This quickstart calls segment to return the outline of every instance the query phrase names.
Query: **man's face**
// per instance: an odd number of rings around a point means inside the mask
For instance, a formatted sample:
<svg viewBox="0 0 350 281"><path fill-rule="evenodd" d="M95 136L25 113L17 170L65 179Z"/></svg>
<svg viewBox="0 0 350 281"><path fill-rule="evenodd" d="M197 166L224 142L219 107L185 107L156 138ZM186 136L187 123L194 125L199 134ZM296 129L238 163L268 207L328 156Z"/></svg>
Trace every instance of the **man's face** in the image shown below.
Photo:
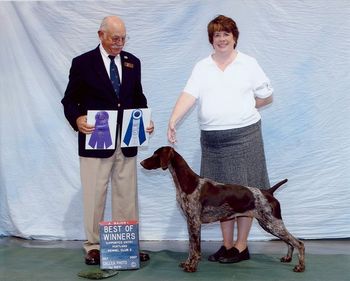
<svg viewBox="0 0 350 281"><path fill-rule="evenodd" d="M120 23L121 24L116 24L112 25L107 29L104 31L99 31L98 34L103 47L109 55L117 56L122 50L124 46L126 39L126 30L124 25Z"/></svg>

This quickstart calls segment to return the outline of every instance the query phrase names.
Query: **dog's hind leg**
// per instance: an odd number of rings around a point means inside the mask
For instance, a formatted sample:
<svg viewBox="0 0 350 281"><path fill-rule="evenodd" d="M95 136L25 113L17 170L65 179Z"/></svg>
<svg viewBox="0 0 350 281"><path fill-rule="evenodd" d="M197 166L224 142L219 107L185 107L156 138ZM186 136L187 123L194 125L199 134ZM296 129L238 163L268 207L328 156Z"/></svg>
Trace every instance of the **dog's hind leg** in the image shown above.
<svg viewBox="0 0 350 281"><path fill-rule="evenodd" d="M187 260L181 263L180 262L180 267L182 267L184 271L189 272L193 272L197 271L197 267L200 259L201 257L201 224L199 220L191 219L188 218L187 227L188 225L189 245L189 254Z"/></svg>
<svg viewBox="0 0 350 281"><path fill-rule="evenodd" d="M281 262L291 262L294 248L297 248L299 252L298 256L299 262L294 268L294 272L303 272L305 269L305 250L304 243L297 239L292 235L288 232L282 220L272 217L267 220L263 220L258 217L258 221L262 228L273 235L279 238L283 241L288 245L288 250L287 255L281 258Z"/></svg>

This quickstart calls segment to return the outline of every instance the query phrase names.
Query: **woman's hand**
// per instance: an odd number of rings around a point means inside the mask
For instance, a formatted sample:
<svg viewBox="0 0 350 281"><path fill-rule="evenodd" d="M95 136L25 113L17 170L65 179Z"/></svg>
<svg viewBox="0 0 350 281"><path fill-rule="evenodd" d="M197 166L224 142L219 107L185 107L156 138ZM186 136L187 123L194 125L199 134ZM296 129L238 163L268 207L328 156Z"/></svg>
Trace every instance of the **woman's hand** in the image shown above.
<svg viewBox="0 0 350 281"><path fill-rule="evenodd" d="M169 121L167 134L168 140L170 143L175 144L176 142L176 134L175 123L170 121Z"/></svg>

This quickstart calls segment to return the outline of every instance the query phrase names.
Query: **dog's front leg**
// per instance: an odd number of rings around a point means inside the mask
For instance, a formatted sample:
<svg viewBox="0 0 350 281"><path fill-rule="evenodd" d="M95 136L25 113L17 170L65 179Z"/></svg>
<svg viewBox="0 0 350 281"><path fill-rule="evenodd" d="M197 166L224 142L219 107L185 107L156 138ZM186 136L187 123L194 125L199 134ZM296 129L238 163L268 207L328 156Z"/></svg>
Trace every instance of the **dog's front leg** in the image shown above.
<svg viewBox="0 0 350 281"><path fill-rule="evenodd" d="M201 224L199 218L197 219L193 219L193 216L190 220L188 217L187 227L188 225L189 243L189 254L187 260L184 262L180 263L180 267L182 267L184 271L189 272L193 272L197 271L197 269L198 263L201 257Z"/></svg>

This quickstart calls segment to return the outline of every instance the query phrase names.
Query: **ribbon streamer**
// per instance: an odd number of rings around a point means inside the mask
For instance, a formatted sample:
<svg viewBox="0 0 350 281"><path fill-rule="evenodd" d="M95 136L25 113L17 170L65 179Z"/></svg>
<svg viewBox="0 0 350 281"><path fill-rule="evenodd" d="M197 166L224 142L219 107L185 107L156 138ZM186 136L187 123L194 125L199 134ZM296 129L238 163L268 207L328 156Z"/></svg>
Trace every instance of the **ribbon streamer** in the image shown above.
<svg viewBox="0 0 350 281"><path fill-rule="evenodd" d="M142 145L146 140L145 130L144 127L142 115L142 110L138 109L134 109L131 115L131 116L126 133L125 134L123 141L128 147L132 139L135 141L138 141L137 144ZM135 140L136 135L138 135L138 139Z"/></svg>
<svg viewBox="0 0 350 281"><path fill-rule="evenodd" d="M96 113L95 118L95 129L91 136L91 137L88 144L94 149L96 144L97 145L96 149L102 149L106 148L106 149L112 145L112 141L108 122L109 118L109 114L105 111L101 111Z"/></svg>

